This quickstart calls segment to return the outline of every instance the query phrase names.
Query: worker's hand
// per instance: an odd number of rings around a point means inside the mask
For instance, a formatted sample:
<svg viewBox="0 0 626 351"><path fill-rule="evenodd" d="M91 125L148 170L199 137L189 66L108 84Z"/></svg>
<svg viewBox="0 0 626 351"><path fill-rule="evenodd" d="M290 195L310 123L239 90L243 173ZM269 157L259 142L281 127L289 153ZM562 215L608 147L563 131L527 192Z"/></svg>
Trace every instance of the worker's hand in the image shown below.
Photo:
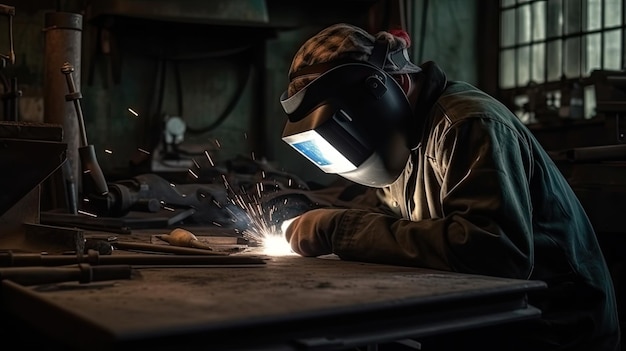
<svg viewBox="0 0 626 351"><path fill-rule="evenodd" d="M332 253L332 235L336 230L340 220L345 210L339 209L315 209L304 213L294 219L283 231L286 239L290 244L293 251L303 256L317 256Z"/></svg>

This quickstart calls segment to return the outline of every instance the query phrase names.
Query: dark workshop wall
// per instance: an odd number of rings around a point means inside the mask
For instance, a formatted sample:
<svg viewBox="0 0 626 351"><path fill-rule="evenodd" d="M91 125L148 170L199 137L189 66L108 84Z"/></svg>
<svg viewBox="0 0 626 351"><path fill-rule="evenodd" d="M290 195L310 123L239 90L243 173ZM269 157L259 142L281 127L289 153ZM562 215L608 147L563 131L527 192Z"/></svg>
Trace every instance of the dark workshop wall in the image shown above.
<svg viewBox="0 0 626 351"><path fill-rule="evenodd" d="M278 101L287 84L287 71L293 55L304 40L328 24L341 21L364 25L371 19L368 9L378 1L357 0L345 1L304 1L266 0L270 26L277 29L255 53L263 56L250 59L265 68L250 67L250 63L228 55L205 55L178 61L177 65L167 62L163 103L158 107L158 61L148 45L161 46L147 29L136 28L120 32L125 39L123 47L118 47L119 58L95 54L98 42L96 26L88 20L89 14L82 5L89 1L0 0L0 3L16 7L14 30L17 64L4 70L7 75L18 77L20 90L20 119L28 121L43 121L43 95L44 39L42 31L45 13L59 6L68 11L82 12L85 16L83 33L81 82L82 100L89 143L94 144L102 169L114 177L127 175L130 160L136 161L142 157L140 149L152 152L149 148L154 128L159 126L161 114L176 115L181 114L178 96L182 96L182 116L191 128L200 129L213 123L228 107L229 102L236 102L221 124L210 132L186 136L189 152L210 151L216 161L227 160L238 155L264 157L276 167L296 174L304 179L325 183L332 181L334 177L325 175L280 140L285 117ZM449 78L476 82L476 1L455 0L411 1L409 18L413 19L413 56L416 61L436 60L447 71ZM233 33L221 26L217 33L196 32L195 36L185 35L178 44L193 43L200 51L214 35L225 37ZM181 91L177 92L176 68L180 74ZM247 75L241 91L241 74ZM127 108L137 111L140 116L136 118ZM376 8L378 17L385 16ZM119 44L112 41L105 46ZM426 23L422 34L423 19ZM141 39L144 33L149 39ZM419 39L423 33L423 44Z"/></svg>
<svg viewBox="0 0 626 351"><path fill-rule="evenodd" d="M412 4L408 17L413 20L412 31L412 57L416 62L435 61L445 69L449 79L464 80L477 85L477 60L479 56L476 47L476 16L477 0L443 0L431 1L417 0L407 2ZM280 138L285 117L278 101L280 95L288 85L287 72L293 55L304 40L314 34L330 21L324 23L316 23L306 26L301 26L294 30L281 32L277 39L268 40L268 91L266 95L268 103L268 130L264 133L267 137L268 150L277 164L307 180L313 180L327 183L336 178L325 174L290 148ZM425 25L422 33L422 24L425 19ZM425 38L421 46L421 37Z"/></svg>

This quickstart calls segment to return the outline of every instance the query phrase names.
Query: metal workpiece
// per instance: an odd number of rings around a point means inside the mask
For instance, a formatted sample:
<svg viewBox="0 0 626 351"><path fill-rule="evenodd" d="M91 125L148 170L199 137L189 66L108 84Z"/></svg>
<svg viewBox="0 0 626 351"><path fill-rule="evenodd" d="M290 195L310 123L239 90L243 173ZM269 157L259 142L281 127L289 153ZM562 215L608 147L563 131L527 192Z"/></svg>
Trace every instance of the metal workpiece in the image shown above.
<svg viewBox="0 0 626 351"><path fill-rule="evenodd" d="M27 289L10 281L2 282L3 298L0 302L10 315L30 323L29 333L41 332L56 336L61 345L45 345L50 348L113 350L163 350L174 346L178 349L194 349L199 344L222 350L348 350L393 340L456 332L539 318L542 311L528 304L526 292L544 289L546 285L542 282L467 275L414 268L295 256L272 257L265 265L250 265L238 267L186 268L149 268L138 270L142 279L133 279L92 289Z"/></svg>
<svg viewBox="0 0 626 351"><path fill-rule="evenodd" d="M98 281L102 281L122 279L130 279L132 275L132 268L127 265L93 266L86 263L81 263L73 266L59 267L20 267L0 268L0 280L9 280L22 285L35 285L75 281L82 283L88 283Z"/></svg>
<svg viewBox="0 0 626 351"><path fill-rule="evenodd" d="M5 185L0 196L0 248L28 252L62 252L70 250L82 250L84 243L82 232L73 228L40 225L41 183L65 163L67 145L61 142L62 130L58 125L21 122L0 122L0 183Z"/></svg>
<svg viewBox="0 0 626 351"><path fill-rule="evenodd" d="M47 267L72 265L81 263L93 265L122 265L145 266L173 266L177 267L192 266L204 266L253 265L266 264L266 259L261 256L242 255L222 256L192 255L150 254L140 254L126 253L114 255L100 255L96 250L91 250L85 255L53 255L21 253L14 253L10 251L0 252L0 267L16 267L43 266Z"/></svg>
<svg viewBox="0 0 626 351"><path fill-rule="evenodd" d="M0 217L28 193L35 188L48 176L54 171L59 168L65 158L65 144L61 143L44 141L13 139L14 138L0 138L0 167L2 171L0 174L0 180L5 186L0 197Z"/></svg>
<svg viewBox="0 0 626 351"><path fill-rule="evenodd" d="M43 31L44 37L44 122L61 125L63 129L63 142L67 144L67 159L71 169L72 177L77 183L76 187L80 193L81 186L78 155L79 139L79 125L73 106L66 103L65 96L66 78L58 71L67 61L73 64L75 77L74 81L75 87L79 91L81 84L80 78L81 67L83 18L81 14L64 12L49 12L45 14ZM58 194L55 198L64 199L65 177L59 174L54 177L55 185L51 191ZM63 207L68 204L56 203L50 207ZM71 199L67 201L76 201L79 199Z"/></svg>

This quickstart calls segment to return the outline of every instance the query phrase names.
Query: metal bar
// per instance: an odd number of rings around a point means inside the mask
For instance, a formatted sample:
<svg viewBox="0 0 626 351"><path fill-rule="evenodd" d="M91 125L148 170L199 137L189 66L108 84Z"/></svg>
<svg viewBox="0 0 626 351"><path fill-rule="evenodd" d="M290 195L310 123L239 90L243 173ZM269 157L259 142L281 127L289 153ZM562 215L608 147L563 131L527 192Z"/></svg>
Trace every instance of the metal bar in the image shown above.
<svg viewBox="0 0 626 351"><path fill-rule="evenodd" d="M267 260L259 256L249 256L239 255L233 256L217 255L215 256L205 255L134 254L102 255L95 251L90 251L88 255L52 255L30 254L15 253L8 251L6 252L0 252L0 267L55 266L61 266L82 263L93 265L118 265L123 264L136 266L147 265L164 265L181 266L192 265L196 266L215 265L232 265L265 264Z"/></svg>

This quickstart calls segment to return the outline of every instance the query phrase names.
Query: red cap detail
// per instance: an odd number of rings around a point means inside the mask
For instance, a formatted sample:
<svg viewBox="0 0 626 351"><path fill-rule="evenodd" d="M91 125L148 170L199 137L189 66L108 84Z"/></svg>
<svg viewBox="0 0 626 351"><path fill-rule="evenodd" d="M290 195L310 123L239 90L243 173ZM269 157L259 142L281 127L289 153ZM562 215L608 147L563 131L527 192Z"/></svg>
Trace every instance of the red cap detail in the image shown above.
<svg viewBox="0 0 626 351"><path fill-rule="evenodd" d="M411 41L410 37L406 31L402 29L392 29L388 32L391 34L397 37L399 37L405 40L407 44L407 48L411 46Z"/></svg>

